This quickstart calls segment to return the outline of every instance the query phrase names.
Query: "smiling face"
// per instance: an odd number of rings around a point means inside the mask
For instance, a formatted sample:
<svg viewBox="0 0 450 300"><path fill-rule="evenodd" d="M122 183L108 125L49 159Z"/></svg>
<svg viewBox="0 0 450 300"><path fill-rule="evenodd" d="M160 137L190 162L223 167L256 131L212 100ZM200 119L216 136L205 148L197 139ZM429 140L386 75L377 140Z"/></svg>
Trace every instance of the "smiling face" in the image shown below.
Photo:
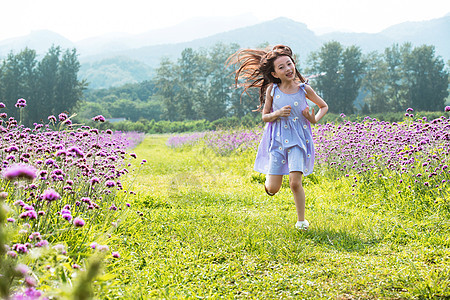
<svg viewBox="0 0 450 300"><path fill-rule="evenodd" d="M280 79L283 83L283 81L287 81L294 80L296 75L295 66L294 62L293 62L289 56L281 56L277 58L276 58L273 64L274 64L274 72L271 73L273 77Z"/></svg>

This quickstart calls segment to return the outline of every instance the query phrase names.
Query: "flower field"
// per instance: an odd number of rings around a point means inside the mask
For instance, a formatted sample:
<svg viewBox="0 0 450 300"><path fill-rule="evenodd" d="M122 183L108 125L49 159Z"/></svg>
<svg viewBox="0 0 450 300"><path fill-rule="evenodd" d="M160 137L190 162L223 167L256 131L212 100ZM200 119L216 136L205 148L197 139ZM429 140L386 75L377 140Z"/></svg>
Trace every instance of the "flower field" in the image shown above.
<svg viewBox="0 0 450 300"><path fill-rule="evenodd" d="M344 121L338 124L333 123L317 124L313 131L316 155L316 171L334 180L345 177L350 177L354 180L353 189L355 194L359 188L363 189L377 184L393 186L392 194L382 194L386 198L403 197L407 195L412 197L434 199L433 203L426 203L426 205L442 205L448 208L448 200L450 173L450 119L444 116L433 120L421 119L413 120L408 113L403 123L392 123L381 121L367 117L361 122L356 122ZM191 146L194 142L204 142L205 146L211 149L219 155L227 155L251 149L256 151L262 134L263 128L258 128L253 130L221 131L170 137L166 145L173 147L183 147L187 140Z"/></svg>
<svg viewBox="0 0 450 300"><path fill-rule="evenodd" d="M253 298L257 299L322 298L352 299L359 298L445 298L450 296L450 226L449 179L450 119L446 116L432 120L413 117L410 110L402 123L388 123L367 117L358 122L347 121L344 115L341 123L316 124L313 128L316 156L315 172L304 178L307 205L305 210L312 227L305 233L293 229L295 209L287 183L274 198L266 196L262 188L264 176L251 170L263 128L220 131L164 136L147 136L137 133L124 133L73 125L67 115L50 116L47 123L28 128L4 116L1 124L0 237L0 292L1 298L22 299L130 299ZM94 121L103 122L103 116L96 116Z"/></svg>
<svg viewBox="0 0 450 300"><path fill-rule="evenodd" d="M104 132L85 126L73 126L68 116L61 113L58 117L50 116L48 124L35 124L34 128L26 128L13 119L3 120L0 127L1 145L1 169L0 194L2 205L0 223L1 227L0 250L1 274L6 274L0 278L0 294L3 299L11 294L13 299L36 299L44 292L56 296L64 291L73 274L86 268L84 258L98 252L98 257L116 256L114 246L107 244L108 237L120 221L120 216L129 206L126 201L128 195L121 178L128 174L129 161L136 158L135 154L126 152L141 142L144 134L112 132L108 130Z"/></svg>

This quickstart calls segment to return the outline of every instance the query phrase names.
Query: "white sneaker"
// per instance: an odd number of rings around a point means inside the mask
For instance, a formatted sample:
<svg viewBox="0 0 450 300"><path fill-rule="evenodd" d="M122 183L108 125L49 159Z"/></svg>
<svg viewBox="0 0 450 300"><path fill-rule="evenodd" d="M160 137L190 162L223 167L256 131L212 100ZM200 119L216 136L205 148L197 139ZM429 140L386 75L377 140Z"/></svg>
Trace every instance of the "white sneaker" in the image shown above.
<svg viewBox="0 0 450 300"><path fill-rule="evenodd" d="M297 221L295 225L296 228L300 230L307 230L309 226L309 222L305 219L304 221Z"/></svg>

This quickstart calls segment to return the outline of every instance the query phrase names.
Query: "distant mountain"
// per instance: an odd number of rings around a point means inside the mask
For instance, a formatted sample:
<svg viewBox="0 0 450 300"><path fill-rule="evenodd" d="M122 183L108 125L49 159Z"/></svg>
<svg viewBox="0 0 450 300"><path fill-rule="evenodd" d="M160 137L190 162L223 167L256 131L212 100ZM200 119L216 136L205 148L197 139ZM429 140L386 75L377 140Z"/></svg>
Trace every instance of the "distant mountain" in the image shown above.
<svg viewBox="0 0 450 300"><path fill-rule="evenodd" d="M133 34L113 33L83 40L76 43L79 53L83 56L114 52L163 44L173 44L185 42L210 36L222 32L242 27L253 25L258 23L258 19L253 15L249 14L245 14L232 17L198 17L184 21L174 26L160 29L152 30L139 34L131 35Z"/></svg>
<svg viewBox="0 0 450 300"><path fill-rule="evenodd" d="M116 55L125 56L141 61L152 67L157 67L162 57L168 57L173 59L178 58L182 51L186 48L191 48L195 49L211 47L220 42L227 44L230 43L236 43L243 47L256 47L264 43L275 44L288 44L300 55L300 59L304 59L310 51L318 49L322 42L316 36L313 31L309 30L305 24L296 22L286 18L277 18L277 19L213 35L208 37L186 42L174 44L163 44L109 53L106 56L112 57ZM95 61L104 58L106 54L100 54L81 58L84 62Z"/></svg>
<svg viewBox="0 0 450 300"><path fill-rule="evenodd" d="M270 21L254 24L255 19L250 16L241 24L237 20L208 18L191 20L169 28L151 31L139 35L119 34L106 35L74 43L56 33L49 31L35 31L26 36L0 41L0 59L5 57L12 50L16 52L28 47L35 50L40 54L45 53L51 45L59 45L63 48L77 48L82 66L79 75L91 82L90 88L115 86L130 82L137 82L149 79L154 75L154 69L158 67L162 57L167 57L175 61L184 49L189 47L195 49L211 47L217 43L236 43L243 47L256 47L265 43L272 45L279 44L288 44L299 57L301 63L305 62L310 52L318 50L323 43L334 40L346 45L358 45L364 52L375 51L383 52L385 48L395 43L401 44L408 41L417 46L424 44L435 46L436 54L441 56L446 61L450 59L450 14L442 18L419 22L406 22L392 26L378 33L350 33L334 32L321 35L317 35L304 24L285 18L278 18ZM240 27L221 31L221 28L233 28L230 24Z"/></svg>
<svg viewBox="0 0 450 300"><path fill-rule="evenodd" d="M42 54L47 52L49 48L53 45L60 46L64 49L76 47L74 43L61 35L51 31L47 30L40 30L36 31L32 31L29 35L13 38L7 39L0 42L0 59L5 57L12 51L15 53L19 52L27 47L31 49L36 50L37 54Z"/></svg>
<svg viewBox="0 0 450 300"><path fill-rule="evenodd" d="M428 21L414 22L406 22L389 27L381 32L372 34L362 33L345 33L335 32L322 35L318 37L325 42L332 40L338 41L344 45L359 45L364 52L377 51L381 51L395 43L401 44L405 42L410 42L417 47L424 44L430 45L434 45L436 50L436 54L442 56L446 62L450 57L450 16L448 13L445 17Z"/></svg>

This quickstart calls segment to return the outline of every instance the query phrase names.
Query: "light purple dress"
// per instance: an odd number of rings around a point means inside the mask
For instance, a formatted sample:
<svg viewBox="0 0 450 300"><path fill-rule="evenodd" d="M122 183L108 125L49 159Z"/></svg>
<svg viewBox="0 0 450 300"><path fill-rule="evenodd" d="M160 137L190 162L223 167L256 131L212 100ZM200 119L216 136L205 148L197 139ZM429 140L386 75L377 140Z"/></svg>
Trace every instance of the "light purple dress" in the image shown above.
<svg viewBox="0 0 450 300"><path fill-rule="evenodd" d="M273 101L272 108L274 112L287 105L291 105L291 112L289 117L282 117L273 122L268 122L265 127L262 138L259 145L254 167L255 171L266 174L281 175L288 175L290 171L301 171L304 175L308 175L312 173L314 164L314 148L310 122L302 115L302 111L308 106L306 99L305 83L301 83L299 91L293 94L284 94L275 83L272 90ZM285 157L285 159L275 159L272 157ZM295 152L295 156L290 154Z"/></svg>

